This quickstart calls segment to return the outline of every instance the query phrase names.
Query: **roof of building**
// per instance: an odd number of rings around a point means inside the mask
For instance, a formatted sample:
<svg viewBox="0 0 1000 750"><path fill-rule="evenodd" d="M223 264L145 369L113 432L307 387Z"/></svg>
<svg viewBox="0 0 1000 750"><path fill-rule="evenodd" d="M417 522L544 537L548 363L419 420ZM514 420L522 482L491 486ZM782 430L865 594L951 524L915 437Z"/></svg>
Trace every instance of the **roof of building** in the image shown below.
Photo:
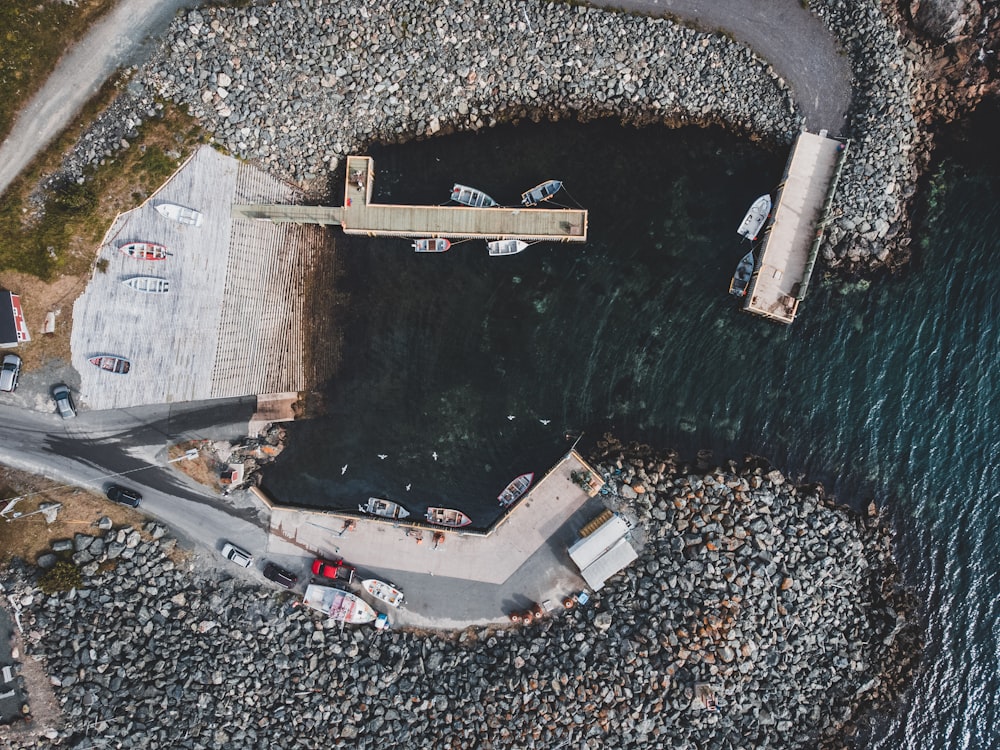
<svg viewBox="0 0 1000 750"><path fill-rule="evenodd" d="M598 591L603 587L606 580L622 570L637 559L638 555L628 539L631 527L621 515L616 514L595 531L574 544L569 550L569 555L580 569L582 577L594 591Z"/></svg>

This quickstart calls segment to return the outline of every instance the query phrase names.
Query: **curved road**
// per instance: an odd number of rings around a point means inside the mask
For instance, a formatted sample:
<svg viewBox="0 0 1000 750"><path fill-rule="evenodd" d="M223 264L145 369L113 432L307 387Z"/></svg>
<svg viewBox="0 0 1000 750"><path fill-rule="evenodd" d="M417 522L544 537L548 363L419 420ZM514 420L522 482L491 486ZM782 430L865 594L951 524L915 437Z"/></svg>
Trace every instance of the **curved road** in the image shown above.
<svg viewBox="0 0 1000 750"><path fill-rule="evenodd" d="M721 30L752 47L788 84L804 115L806 127L813 132L826 129L833 135L844 135L851 94L851 72L848 61L822 22L802 6L800 0L598 0L591 5L653 16L672 16L707 30ZM201 6L209 0L123 0L64 57L37 96L21 111L8 138L0 146L0 195L41 150L59 134L118 67L140 61L151 52L156 35L165 30L179 8Z"/></svg>

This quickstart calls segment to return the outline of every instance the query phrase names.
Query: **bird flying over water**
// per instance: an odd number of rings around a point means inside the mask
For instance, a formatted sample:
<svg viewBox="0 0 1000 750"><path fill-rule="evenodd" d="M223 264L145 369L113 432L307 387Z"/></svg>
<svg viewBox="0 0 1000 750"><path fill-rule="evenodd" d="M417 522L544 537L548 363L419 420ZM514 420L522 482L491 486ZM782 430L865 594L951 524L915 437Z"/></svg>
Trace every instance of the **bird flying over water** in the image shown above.
<svg viewBox="0 0 1000 750"><path fill-rule="evenodd" d="M387 454L377 454L379 459L384 460L388 457Z"/></svg>
<svg viewBox="0 0 1000 750"><path fill-rule="evenodd" d="M545 419L539 419L539 422L543 425L547 425L549 424L551 420Z"/></svg>
<svg viewBox="0 0 1000 750"><path fill-rule="evenodd" d="M341 469L341 473L343 476L346 472L348 468L348 464L345 464Z"/></svg>
<svg viewBox="0 0 1000 750"><path fill-rule="evenodd" d="M432 457L436 462L438 459L438 455L436 451L434 452L432 452Z"/></svg>
<svg viewBox="0 0 1000 750"><path fill-rule="evenodd" d="M407 490L405 491L410 491L412 484L408 483L405 488Z"/></svg>
<svg viewBox="0 0 1000 750"><path fill-rule="evenodd" d="M508 415L507 418L508 420L512 421L517 418L516 417L515 415Z"/></svg>

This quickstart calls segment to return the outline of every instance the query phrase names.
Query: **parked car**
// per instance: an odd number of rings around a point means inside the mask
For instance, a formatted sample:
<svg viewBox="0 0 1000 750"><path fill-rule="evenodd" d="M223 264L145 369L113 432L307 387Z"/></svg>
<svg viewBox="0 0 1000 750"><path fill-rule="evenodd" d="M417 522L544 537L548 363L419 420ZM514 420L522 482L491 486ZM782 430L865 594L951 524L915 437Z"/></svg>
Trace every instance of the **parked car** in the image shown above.
<svg viewBox="0 0 1000 750"><path fill-rule="evenodd" d="M55 401L59 415L64 419L70 419L76 417L76 410L69 387L64 384L60 384L52 387L52 395Z"/></svg>
<svg viewBox="0 0 1000 750"><path fill-rule="evenodd" d="M317 576L332 579L341 579L349 582L353 581L356 572L356 568L345 564L342 558L338 558L334 561L325 560L317 557L312 564L312 573Z"/></svg>
<svg viewBox="0 0 1000 750"><path fill-rule="evenodd" d="M241 548L226 541L222 548L222 553L224 557L238 565L245 568L249 568L253 563L253 558L252 554Z"/></svg>
<svg viewBox="0 0 1000 750"><path fill-rule="evenodd" d="M112 484L105 491L106 496L112 501L135 508L139 506L142 498L141 494L135 490L118 485Z"/></svg>
<svg viewBox="0 0 1000 750"><path fill-rule="evenodd" d="M298 576L272 562L268 562L264 568L263 573L266 578L279 584L287 588L291 588L298 582Z"/></svg>
<svg viewBox="0 0 1000 750"><path fill-rule="evenodd" d="M12 392L16 389L22 364L21 358L14 354L5 354L0 367L0 391L8 392Z"/></svg>

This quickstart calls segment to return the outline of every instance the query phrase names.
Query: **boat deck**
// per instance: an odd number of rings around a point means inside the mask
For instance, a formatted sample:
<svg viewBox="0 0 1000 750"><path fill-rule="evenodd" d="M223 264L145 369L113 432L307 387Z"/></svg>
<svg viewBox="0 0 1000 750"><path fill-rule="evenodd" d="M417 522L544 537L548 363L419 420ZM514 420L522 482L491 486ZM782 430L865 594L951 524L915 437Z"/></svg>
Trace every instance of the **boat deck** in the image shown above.
<svg viewBox="0 0 1000 750"><path fill-rule="evenodd" d="M588 213L583 209L513 208L475 208L457 205L439 206L415 206L371 203L374 175L372 158L364 156L349 156L343 207L315 207L272 205L236 205L232 207L233 215L243 218L268 219L274 222L294 222L341 226L346 234L372 236L405 237L443 237L451 239L521 239L529 241L586 242Z"/></svg>
<svg viewBox="0 0 1000 750"><path fill-rule="evenodd" d="M744 310L788 325L795 319L800 301L804 298L822 234L822 223L835 187L837 170L846 146L839 140L803 131L799 136L790 156L774 209L774 218L764 237L760 259L745 298Z"/></svg>

